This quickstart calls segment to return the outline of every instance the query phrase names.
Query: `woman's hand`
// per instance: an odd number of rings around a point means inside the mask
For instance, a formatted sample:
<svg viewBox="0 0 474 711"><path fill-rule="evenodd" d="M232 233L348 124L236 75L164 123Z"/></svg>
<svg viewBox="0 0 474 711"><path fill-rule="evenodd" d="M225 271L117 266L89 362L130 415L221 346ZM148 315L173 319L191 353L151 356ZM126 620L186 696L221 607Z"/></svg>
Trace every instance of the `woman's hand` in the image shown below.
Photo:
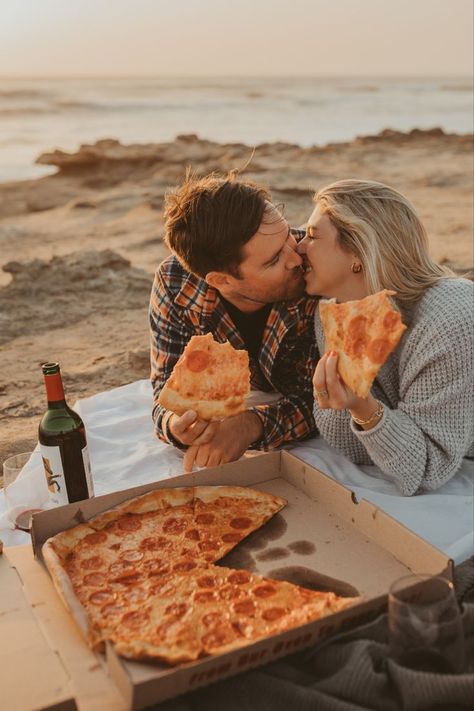
<svg viewBox="0 0 474 711"><path fill-rule="evenodd" d="M337 371L338 353L331 351L323 355L317 364L313 378L313 390L315 399L321 409L349 410L352 417L361 420L369 420L377 410L379 404L371 394L365 399L360 397L353 393L344 383ZM363 429L368 429L376 424L375 420L370 426Z"/></svg>

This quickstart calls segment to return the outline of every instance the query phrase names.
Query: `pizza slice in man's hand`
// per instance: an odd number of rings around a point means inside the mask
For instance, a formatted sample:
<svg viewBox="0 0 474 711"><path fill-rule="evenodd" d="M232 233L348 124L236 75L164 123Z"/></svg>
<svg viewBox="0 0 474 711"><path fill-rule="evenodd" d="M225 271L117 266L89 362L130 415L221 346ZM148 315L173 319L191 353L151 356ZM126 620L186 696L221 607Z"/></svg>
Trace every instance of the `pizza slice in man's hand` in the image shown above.
<svg viewBox="0 0 474 711"><path fill-rule="evenodd" d="M194 410L201 419L208 420L233 416L245 410L245 397L249 394L250 386L249 358L246 350L235 350L229 342L221 344L215 341L211 333L201 336L192 336L161 392L158 401L164 407L180 416L189 410Z"/></svg>

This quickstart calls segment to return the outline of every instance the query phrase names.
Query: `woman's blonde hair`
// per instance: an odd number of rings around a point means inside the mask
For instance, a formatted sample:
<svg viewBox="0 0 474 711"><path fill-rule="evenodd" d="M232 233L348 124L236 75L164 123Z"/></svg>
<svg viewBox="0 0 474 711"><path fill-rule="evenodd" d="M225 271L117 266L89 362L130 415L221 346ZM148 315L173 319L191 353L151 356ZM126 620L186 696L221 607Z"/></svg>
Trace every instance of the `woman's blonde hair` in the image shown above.
<svg viewBox="0 0 474 711"><path fill-rule="evenodd" d="M400 301L409 302L417 300L425 290L442 279L455 276L451 270L436 263L429 255L427 233L414 208L406 198L395 190L381 183L370 181L350 179L336 182L316 192L314 200L328 216L338 231L340 244L343 249L355 253L362 263L366 284L370 294L385 288L395 290Z"/></svg>

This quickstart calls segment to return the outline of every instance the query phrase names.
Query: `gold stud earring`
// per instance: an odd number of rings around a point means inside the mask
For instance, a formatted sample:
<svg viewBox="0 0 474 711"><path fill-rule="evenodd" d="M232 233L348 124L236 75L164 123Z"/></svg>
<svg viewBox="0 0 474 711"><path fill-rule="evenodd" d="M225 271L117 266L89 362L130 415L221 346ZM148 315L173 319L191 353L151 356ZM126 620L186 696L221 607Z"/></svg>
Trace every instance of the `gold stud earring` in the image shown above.
<svg viewBox="0 0 474 711"><path fill-rule="evenodd" d="M362 265L355 262L351 264L351 271L356 274L361 272L362 268Z"/></svg>

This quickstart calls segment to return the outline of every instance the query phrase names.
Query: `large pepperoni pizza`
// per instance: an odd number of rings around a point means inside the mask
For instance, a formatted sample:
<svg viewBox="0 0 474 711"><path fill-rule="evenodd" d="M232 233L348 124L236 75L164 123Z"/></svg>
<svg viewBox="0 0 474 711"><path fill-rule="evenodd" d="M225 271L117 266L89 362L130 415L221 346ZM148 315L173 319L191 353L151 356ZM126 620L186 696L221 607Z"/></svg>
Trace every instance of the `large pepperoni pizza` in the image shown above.
<svg viewBox="0 0 474 711"><path fill-rule="evenodd" d="M113 642L118 653L126 658L159 660L172 665L244 646L254 641L343 609L353 602L353 598L339 598L333 593L320 593L282 581L267 579L244 570L233 570L214 564L250 533L261 526L286 504L285 500L267 493L240 487L191 487L157 490L131 500L49 539L43 547L43 555L59 594L76 619L93 649L102 649L106 640Z"/></svg>
<svg viewBox="0 0 474 711"><path fill-rule="evenodd" d="M159 395L158 402L167 409L180 415L189 410L193 410L204 420L227 417L237 414L245 409L245 398L249 393L250 383L249 360L247 351L234 349L229 342L221 343L214 341L212 333L201 336L192 336Z"/></svg>
<svg viewBox="0 0 474 711"><path fill-rule="evenodd" d="M394 308L388 297L396 294L392 291L384 290L360 300L338 303L334 300L320 300L319 311L325 337L325 350L338 352L338 371L343 381L354 393L363 398L367 397L375 377L391 352L395 349L406 327L402 322L400 312Z"/></svg>

